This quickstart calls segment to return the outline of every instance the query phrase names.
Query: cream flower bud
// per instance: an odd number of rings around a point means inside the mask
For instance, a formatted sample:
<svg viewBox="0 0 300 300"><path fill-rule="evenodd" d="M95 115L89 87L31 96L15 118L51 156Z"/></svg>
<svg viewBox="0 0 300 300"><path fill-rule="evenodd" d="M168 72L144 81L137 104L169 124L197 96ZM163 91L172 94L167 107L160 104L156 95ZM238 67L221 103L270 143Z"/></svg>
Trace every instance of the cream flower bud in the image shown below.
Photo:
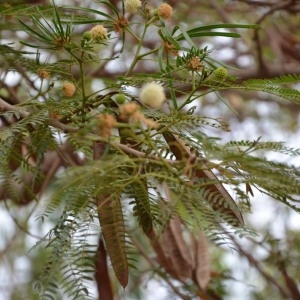
<svg viewBox="0 0 300 300"><path fill-rule="evenodd" d="M91 28L90 32L92 39L98 41L102 40L107 39L107 29L102 25L97 25L92 28Z"/></svg>
<svg viewBox="0 0 300 300"><path fill-rule="evenodd" d="M116 118L112 115L108 114L101 114L98 116L99 124L99 134L105 138L109 138L111 135L112 130L117 124Z"/></svg>
<svg viewBox="0 0 300 300"><path fill-rule="evenodd" d="M144 104L152 108L153 108L157 109L161 107L166 97L165 96L164 89L160 84L153 82L152 83L148 83L143 86L140 92L140 101Z"/></svg>
<svg viewBox="0 0 300 300"><path fill-rule="evenodd" d="M38 76L42 79L48 79L50 78L50 74L47 70L43 69L38 69L37 72Z"/></svg>
<svg viewBox="0 0 300 300"><path fill-rule="evenodd" d="M125 0L125 8L127 12L135 14L136 13L137 13L139 6L140 8L142 4L140 0Z"/></svg>

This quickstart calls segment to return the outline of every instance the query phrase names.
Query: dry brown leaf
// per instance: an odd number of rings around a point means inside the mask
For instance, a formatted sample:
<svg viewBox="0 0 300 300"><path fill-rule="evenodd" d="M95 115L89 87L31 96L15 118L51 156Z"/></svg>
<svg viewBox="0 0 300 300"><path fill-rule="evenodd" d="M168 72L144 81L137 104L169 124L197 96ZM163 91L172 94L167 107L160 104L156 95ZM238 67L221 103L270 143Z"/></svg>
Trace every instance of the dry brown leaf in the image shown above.
<svg viewBox="0 0 300 300"><path fill-rule="evenodd" d="M157 261L165 270L168 274L175 278L177 278L177 276L170 259L166 257L165 253L160 241L158 240L152 240L152 246L155 252L157 257Z"/></svg>
<svg viewBox="0 0 300 300"><path fill-rule="evenodd" d="M125 226L121 201L118 195L113 196L111 195L103 195L95 197L100 224L107 251L109 255L113 270L120 284L125 288L128 284L129 270L126 250L125 231ZM93 146L93 156L95 160L99 159L104 153L106 144L105 142L95 142Z"/></svg>
<svg viewBox="0 0 300 300"><path fill-rule="evenodd" d="M205 162L201 161L191 152L190 148L185 145L177 136L169 132L165 132L163 135L169 146L172 152L175 156L177 160L182 160L186 159L189 164L192 157L199 162L197 163L193 163L189 170L187 170L188 174L196 178L207 178L218 182L218 179L214 173L208 169L203 169L203 166L206 166ZM218 195L217 200L211 203L212 208L216 211L219 211L222 215L223 219L232 225L239 227L244 225L243 217L237 205L230 195L221 183L216 183L208 186L207 188L214 194ZM197 168L198 165L201 168Z"/></svg>
<svg viewBox="0 0 300 300"><path fill-rule="evenodd" d="M122 206L119 198L115 197L110 197L110 195L105 196L96 197L96 201L98 210L98 214L101 227L102 233L114 272L117 278L121 285L125 288L128 283L129 272L126 248L125 233L125 225L124 221L123 216Z"/></svg>
<svg viewBox="0 0 300 300"><path fill-rule="evenodd" d="M201 290L205 290L211 278L210 275L210 267L209 246L207 240L204 233L201 230L198 235L199 236L194 237L193 240L193 245L194 263L195 261L194 269L194 273L196 281Z"/></svg>
<svg viewBox="0 0 300 300"><path fill-rule="evenodd" d="M98 299L112 300L114 299L112 287L107 264L107 255L106 251L102 237L99 238L98 246L96 254L95 265L96 269L95 274L95 278L98 290Z"/></svg>
<svg viewBox="0 0 300 300"><path fill-rule="evenodd" d="M182 232L181 224L179 218L173 218L170 222L166 228L162 235L161 240L162 247L167 258L170 261L175 273L176 278L180 280L184 280L191 277L192 273L192 260L190 252L183 237Z"/></svg>
<svg viewBox="0 0 300 300"><path fill-rule="evenodd" d="M171 219L169 223L166 227L159 240L160 244L162 245L162 249L164 253L165 259L169 264L168 269L172 268L172 276L180 280L184 280L192 277L192 259L190 251L184 239L180 219L177 217ZM171 197L169 188L165 182L163 186L167 202L172 202L172 197Z"/></svg>

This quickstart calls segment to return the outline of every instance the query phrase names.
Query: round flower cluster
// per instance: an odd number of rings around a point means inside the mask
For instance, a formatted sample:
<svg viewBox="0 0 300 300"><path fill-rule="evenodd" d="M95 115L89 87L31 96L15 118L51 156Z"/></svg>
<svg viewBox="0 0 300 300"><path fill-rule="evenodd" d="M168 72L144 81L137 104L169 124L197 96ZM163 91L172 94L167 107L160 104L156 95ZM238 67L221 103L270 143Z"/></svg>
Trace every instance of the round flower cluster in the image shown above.
<svg viewBox="0 0 300 300"><path fill-rule="evenodd" d="M120 115L119 116L122 121L128 121L130 117L134 116L139 110L139 106L135 103L126 103L122 105L121 105L119 109L120 113Z"/></svg>
<svg viewBox="0 0 300 300"><path fill-rule="evenodd" d="M135 14L136 13L137 13L139 6L140 8L142 4L140 0L125 0L125 8L127 12Z"/></svg>
<svg viewBox="0 0 300 300"><path fill-rule="evenodd" d="M63 93L65 97L72 97L74 94L76 90L76 86L73 83L65 81L63 84L62 89L63 89Z"/></svg>
<svg viewBox="0 0 300 300"><path fill-rule="evenodd" d="M100 135L105 138L109 138L111 135L112 129L117 126L117 122L114 116L110 114L102 114L98 115L98 116L100 132Z"/></svg>
<svg viewBox="0 0 300 300"><path fill-rule="evenodd" d="M120 112L119 116L120 120L121 120L127 123L132 122L140 122L144 123L147 127L152 128L158 128L159 126L156 122L150 119L146 118L142 111L140 110L140 106L135 103L125 103L120 106L119 111Z"/></svg>
<svg viewBox="0 0 300 300"><path fill-rule="evenodd" d="M114 26L114 31L117 32L121 32L127 27L129 23L125 16L119 16L119 17L116 21L115 19Z"/></svg>
<svg viewBox="0 0 300 300"><path fill-rule="evenodd" d="M143 86L140 92L140 101L144 104L152 108L159 109L162 105L166 97L165 96L164 89L160 84L153 82L152 83L148 83Z"/></svg>
<svg viewBox="0 0 300 300"><path fill-rule="evenodd" d="M165 19L165 20L170 18L173 14L173 9L170 5L166 3L163 3L159 5L158 10L158 14L161 18Z"/></svg>
<svg viewBox="0 0 300 300"><path fill-rule="evenodd" d="M203 67L203 66L199 57L195 57L195 56L193 57L188 61L186 65L187 69L191 70L192 71L200 71Z"/></svg>
<svg viewBox="0 0 300 300"><path fill-rule="evenodd" d="M97 40L95 41L100 41L106 39L107 39L107 29L102 25L97 25L92 28L91 28L90 32L92 39Z"/></svg>
<svg viewBox="0 0 300 300"><path fill-rule="evenodd" d="M48 79L50 78L50 74L47 70L43 69L38 69L37 73L40 78L43 79Z"/></svg>
<svg viewBox="0 0 300 300"><path fill-rule="evenodd" d="M225 80L228 75L228 74L227 70L223 67L219 67L215 69L213 73L213 78L216 80L222 81Z"/></svg>

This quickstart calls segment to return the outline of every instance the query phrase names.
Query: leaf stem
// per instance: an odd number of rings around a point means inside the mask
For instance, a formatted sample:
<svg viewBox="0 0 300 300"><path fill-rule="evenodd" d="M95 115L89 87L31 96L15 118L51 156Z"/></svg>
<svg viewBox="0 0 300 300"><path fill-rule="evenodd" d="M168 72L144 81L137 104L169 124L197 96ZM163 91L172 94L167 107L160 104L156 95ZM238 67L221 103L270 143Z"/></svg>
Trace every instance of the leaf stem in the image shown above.
<svg viewBox="0 0 300 300"><path fill-rule="evenodd" d="M132 71L136 65L139 60L140 60L140 56L139 53L140 53L144 38L148 27L147 22L144 26L143 32L141 38L137 40L139 41L138 44L136 52L135 57L132 62L128 70L125 75L126 76L128 76Z"/></svg>
<svg viewBox="0 0 300 300"><path fill-rule="evenodd" d="M85 79L84 66L83 61L84 63L84 56L85 52L83 49L80 57L77 57L72 51L68 51L73 58L78 62L80 71L81 90L82 94L82 103L81 108L82 118L82 122L84 123L86 118L85 114L86 100L87 100L85 88Z"/></svg>
<svg viewBox="0 0 300 300"><path fill-rule="evenodd" d="M85 120L85 115L84 111L85 111L86 100L85 85L85 80L84 71L83 62L81 58L78 62L79 63L80 71L81 84L82 96L82 105L81 109L82 113L82 121L84 124ZM83 56L83 53L82 54Z"/></svg>

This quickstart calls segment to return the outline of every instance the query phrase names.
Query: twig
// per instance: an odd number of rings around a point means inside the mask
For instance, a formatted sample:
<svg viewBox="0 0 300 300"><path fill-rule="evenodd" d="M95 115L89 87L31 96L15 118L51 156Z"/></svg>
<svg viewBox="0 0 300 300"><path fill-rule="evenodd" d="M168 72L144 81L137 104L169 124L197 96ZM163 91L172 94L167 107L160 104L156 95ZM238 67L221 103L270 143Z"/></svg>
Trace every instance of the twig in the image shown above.
<svg viewBox="0 0 300 300"><path fill-rule="evenodd" d="M3 111L9 111L18 112L19 115L23 118L25 118L29 116L31 114L26 111L26 110L22 108L8 103L1 98L0 99L0 112ZM69 132L73 133L78 131L80 129L61 123L59 120L50 118L48 122L49 125L62 130L65 132Z"/></svg>
<svg viewBox="0 0 300 300"><path fill-rule="evenodd" d="M258 59L260 73L263 75L268 73L268 69L263 59L263 49L261 41L259 37L259 29L255 29L254 34L253 40L256 42L257 56L257 61ZM261 24L267 16L271 15L273 13L278 10L281 10L287 8L291 5L293 4L293 0L288 0L288 1L275 4L274 6L270 8L268 12L267 12L258 19L256 23Z"/></svg>
<svg viewBox="0 0 300 300"><path fill-rule="evenodd" d="M247 258L248 262L253 266L254 266L259 273L265 278L267 282L269 282L275 286L283 297L284 299L288 299L290 296L290 294L278 283L276 279L263 270L263 269L257 260L249 253L242 248L240 244L236 241L232 235L228 234L235 245L240 254Z"/></svg>
<svg viewBox="0 0 300 300"><path fill-rule="evenodd" d="M22 109L20 109L17 107L8 103L1 98L0 99L0 112L3 111L14 111L19 113L22 118L26 118L29 114L29 113Z"/></svg>
<svg viewBox="0 0 300 300"><path fill-rule="evenodd" d="M14 242L17 238L18 234L17 230L7 243L4 248L4 250L3 248L0 252L0 262L8 251L9 251L10 247L12 247L12 246Z"/></svg>
<svg viewBox="0 0 300 300"><path fill-rule="evenodd" d="M64 124L60 122L56 119L49 119L48 124L51 126L55 127L55 128L63 130L66 133L72 133L79 132L77 131L81 128L77 127L74 127Z"/></svg>

